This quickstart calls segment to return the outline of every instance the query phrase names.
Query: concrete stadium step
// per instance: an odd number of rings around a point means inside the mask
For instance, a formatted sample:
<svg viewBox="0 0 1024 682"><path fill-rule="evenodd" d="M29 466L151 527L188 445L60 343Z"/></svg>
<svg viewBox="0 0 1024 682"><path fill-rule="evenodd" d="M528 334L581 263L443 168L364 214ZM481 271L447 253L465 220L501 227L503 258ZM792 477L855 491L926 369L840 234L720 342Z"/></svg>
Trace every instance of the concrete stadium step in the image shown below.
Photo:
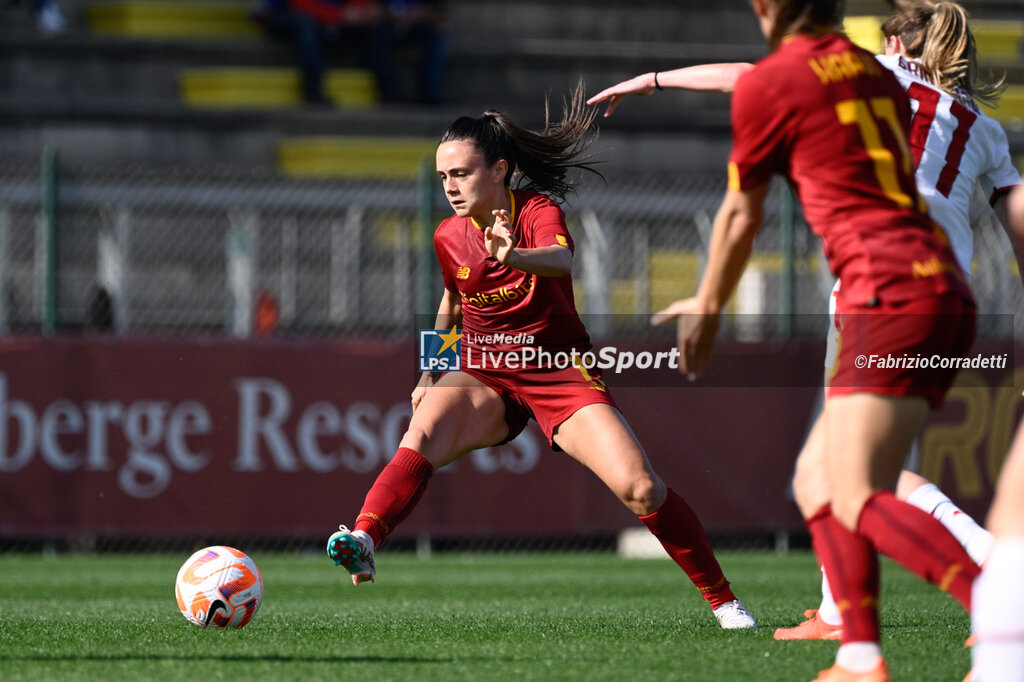
<svg viewBox="0 0 1024 682"><path fill-rule="evenodd" d="M181 98L186 105L194 107L247 108L273 108L294 107L302 104L301 75L299 69L281 68L233 67L203 67L183 70L180 78ZM372 72L361 69L331 69L324 75L324 95L337 106L347 109L370 109L379 103L379 95L375 78Z"/></svg>
<svg viewBox="0 0 1024 682"><path fill-rule="evenodd" d="M225 41L168 39L106 38L86 33L76 33L50 40L31 34L0 33L0 100L8 97L26 100L74 101L86 106L92 101L117 98L122 110L131 110L136 103L163 101L171 105L179 100L179 74L186 69L217 65L230 65L240 67L296 67L293 52L288 46L265 40Z"/></svg>
<svg viewBox="0 0 1024 682"><path fill-rule="evenodd" d="M467 27L488 27L487 36L502 46L509 40L524 37L539 39L568 40L697 43L710 43L715 41L764 43L754 16L747 0L678 0L671 2L660 0L636 0L626 3L609 0L560 0L556 2L540 0L449 0L445 3L446 19L449 25Z"/></svg>
<svg viewBox="0 0 1024 682"><path fill-rule="evenodd" d="M412 179L418 177L425 159L432 159L437 148L437 139L430 137L389 137L324 136L282 139L278 145L278 168L285 175L306 177L339 178Z"/></svg>
<svg viewBox="0 0 1024 682"><path fill-rule="evenodd" d="M253 4L244 0L106 0L90 4L86 9L86 19L91 30L100 35L139 38L216 38L222 39L257 38L261 32L249 17Z"/></svg>

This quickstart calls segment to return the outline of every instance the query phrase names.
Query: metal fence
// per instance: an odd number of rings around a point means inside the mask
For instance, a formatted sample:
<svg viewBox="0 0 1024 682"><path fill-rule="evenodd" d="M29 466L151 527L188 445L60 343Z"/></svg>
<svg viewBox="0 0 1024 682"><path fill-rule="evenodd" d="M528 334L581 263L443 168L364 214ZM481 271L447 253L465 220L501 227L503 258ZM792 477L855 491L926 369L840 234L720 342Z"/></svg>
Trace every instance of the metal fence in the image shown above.
<svg viewBox="0 0 1024 682"><path fill-rule="evenodd" d="M295 336L406 334L414 314L434 312L441 290L429 241L430 230L450 211L436 181L364 182L285 179L271 172L232 168L213 169L72 165L49 166L45 155L42 161L0 164L0 333L29 334L91 330L134 335L250 335L262 333ZM695 290L703 265L713 216L724 190L724 176L683 175L587 181L565 212L578 247L573 271L579 310L591 314L593 335L636 334L647 313ZM731 302L723 335L744 339L824 334L816 315L823 313L832 282L817 239L805 228L780 185L772 189L765 222L750 265ZM1024 297L1007 238L997 223L985 222L977 227L974 288L982 313L1019 313ZM1006 336L1012 329L982 328L981 336Z"/></svg>

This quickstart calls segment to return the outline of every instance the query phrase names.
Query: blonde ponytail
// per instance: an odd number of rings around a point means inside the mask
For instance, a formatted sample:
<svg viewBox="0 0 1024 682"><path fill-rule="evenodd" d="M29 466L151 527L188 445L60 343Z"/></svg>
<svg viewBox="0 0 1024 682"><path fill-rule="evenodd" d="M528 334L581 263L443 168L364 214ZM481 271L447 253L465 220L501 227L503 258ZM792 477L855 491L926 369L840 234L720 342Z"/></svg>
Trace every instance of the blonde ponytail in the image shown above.
<svg viewBox="0 0 1024 682"><path fill-rule="evenodd" d="M926 75L938 88L958 98L965 95L973 101L995 107L1005 87L1004 78L994 82L980 79L978 73L976 44L968 23L967 11L957 3L946 0L935 2L927 0L896 0L893 10L882 29L885 37L898 36L902 42L907 56L919 60Z"/></svg>

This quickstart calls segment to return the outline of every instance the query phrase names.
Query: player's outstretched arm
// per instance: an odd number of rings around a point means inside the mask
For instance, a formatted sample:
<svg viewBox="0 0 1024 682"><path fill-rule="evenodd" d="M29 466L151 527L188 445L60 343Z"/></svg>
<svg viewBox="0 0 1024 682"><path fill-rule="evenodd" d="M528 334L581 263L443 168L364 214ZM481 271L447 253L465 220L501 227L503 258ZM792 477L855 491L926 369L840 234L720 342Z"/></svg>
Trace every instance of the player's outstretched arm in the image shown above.
<svg viewBox="0 0 1024 682"><path fill-rule="evenodd" d="M752 68L752 63L720 63L685 67L669 71L645 73L607 88L588 100L588 106L608 101L608 108L603 116L608 117L627 95L647 96L657 89L671 88L703 92L716 92L731 93L738 78Z"/></svg>

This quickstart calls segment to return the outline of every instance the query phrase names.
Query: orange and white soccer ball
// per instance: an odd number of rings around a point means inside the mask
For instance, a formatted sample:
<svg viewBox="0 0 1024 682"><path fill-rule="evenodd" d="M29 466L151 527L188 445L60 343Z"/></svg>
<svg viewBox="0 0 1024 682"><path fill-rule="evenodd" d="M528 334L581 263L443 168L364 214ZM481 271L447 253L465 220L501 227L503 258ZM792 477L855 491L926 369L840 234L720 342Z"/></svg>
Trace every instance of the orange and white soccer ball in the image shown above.
<svg viewBox="0 0 1024 682"><path fill-rule="evenodd" d="M176 600L181 613L193 624L200 627L231 628L241 628L249 622L260 606L263 595L263 584L261 574L252 559L239 550L225 546L210 546L196 552L186 560L178 572L175 585Z"/></svg>

